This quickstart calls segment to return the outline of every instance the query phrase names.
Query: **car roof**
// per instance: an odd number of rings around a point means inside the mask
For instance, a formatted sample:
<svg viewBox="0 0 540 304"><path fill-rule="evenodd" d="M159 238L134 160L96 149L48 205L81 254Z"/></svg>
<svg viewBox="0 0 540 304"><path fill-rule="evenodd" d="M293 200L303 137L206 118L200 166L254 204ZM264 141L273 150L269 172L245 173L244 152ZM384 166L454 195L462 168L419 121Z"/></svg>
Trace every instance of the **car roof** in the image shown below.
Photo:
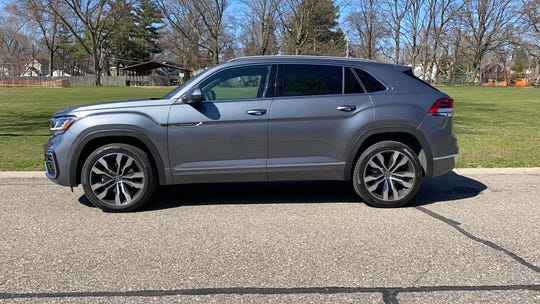
<svg viewBox="0 0 540 304"><path fill-rule="evenodd" d="M296 55L267 55L265 56L249 56L236 58L229 61L230 62L246 62L259 63L263 62L280 63L285 63L310 62L328 62L355 63L376 63L375 61L366 59L345 57L323 56Z"/></svg>

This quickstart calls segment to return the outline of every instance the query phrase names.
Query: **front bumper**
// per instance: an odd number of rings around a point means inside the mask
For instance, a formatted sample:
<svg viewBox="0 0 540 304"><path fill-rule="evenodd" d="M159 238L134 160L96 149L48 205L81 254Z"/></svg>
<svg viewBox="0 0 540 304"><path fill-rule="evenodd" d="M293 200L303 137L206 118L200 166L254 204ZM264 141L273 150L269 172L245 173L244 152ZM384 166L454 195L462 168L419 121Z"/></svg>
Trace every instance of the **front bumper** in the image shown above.
<svg viewBox="0 0 540 304"><path fill-rule="evenodd" d="M69 131L61 134L50 137L44 147L44 161L46 176L54 183L65 186L76 186L70 177L70 168L71 152L73 144L73 137Z"/></svg>
<svg viewBox="0 0 540 304"><path fill-rule="evenodd" d="M56 179L58 175L59 172L55 154L54 151L48 150L46 150L44 154L45 169L46 175L49 179Z"/></svg>

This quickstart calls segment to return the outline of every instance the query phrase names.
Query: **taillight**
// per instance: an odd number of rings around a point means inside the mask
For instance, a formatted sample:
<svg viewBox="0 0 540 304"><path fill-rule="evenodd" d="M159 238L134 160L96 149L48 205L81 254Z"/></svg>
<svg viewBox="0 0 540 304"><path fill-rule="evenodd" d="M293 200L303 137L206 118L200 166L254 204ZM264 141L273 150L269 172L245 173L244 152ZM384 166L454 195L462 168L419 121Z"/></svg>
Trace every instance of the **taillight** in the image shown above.
<svg viewBox="0 0 540 304"><path fill-rule="evenodd" d="M453 111L454 101L452 98L446 97L445 98L441 98L435 101L431 108L429 109L428 114L434 116L452 116L454 112Z"/></svg>

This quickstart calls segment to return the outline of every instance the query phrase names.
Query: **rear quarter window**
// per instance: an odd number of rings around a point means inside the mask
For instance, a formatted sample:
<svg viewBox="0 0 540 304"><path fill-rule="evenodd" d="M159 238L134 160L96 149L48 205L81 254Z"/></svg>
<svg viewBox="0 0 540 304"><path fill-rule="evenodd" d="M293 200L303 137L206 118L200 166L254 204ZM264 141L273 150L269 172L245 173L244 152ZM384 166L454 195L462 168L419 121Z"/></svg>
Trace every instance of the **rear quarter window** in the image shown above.
<svg viewBox="0 0 540 304"><path fill-rule="evenodd" d="M369 93L374 92L386 90L386 87L380 82L368 73L361 69L357 68L354 69L354 70Z"/></svg>

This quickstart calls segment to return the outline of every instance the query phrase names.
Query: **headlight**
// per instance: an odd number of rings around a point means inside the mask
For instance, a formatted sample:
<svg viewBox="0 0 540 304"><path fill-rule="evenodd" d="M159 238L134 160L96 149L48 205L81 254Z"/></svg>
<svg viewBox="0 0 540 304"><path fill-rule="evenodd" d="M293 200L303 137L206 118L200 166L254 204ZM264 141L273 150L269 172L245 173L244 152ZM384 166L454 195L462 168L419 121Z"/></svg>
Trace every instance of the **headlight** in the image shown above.
<svg viewBox="0 0 540 304"><path fill-rule="evenodd" d="M50 130L53 135L61 134L62 133L67 130L76 119L76 117L74 116L62 116L60 117L53 117L50 121Z"/></svg>

